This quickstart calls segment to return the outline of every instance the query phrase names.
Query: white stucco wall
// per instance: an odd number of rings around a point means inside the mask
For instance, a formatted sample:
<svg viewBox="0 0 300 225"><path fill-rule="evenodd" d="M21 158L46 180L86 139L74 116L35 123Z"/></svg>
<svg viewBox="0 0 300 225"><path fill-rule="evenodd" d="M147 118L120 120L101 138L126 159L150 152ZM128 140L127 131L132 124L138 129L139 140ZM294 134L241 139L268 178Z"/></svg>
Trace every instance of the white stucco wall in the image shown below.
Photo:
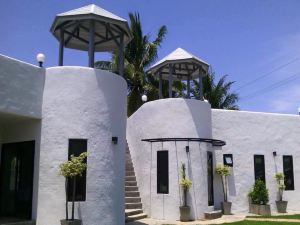
<svg viewBox="0 0 300 225"><path fill-rule="evenodd" d="M284 199L288 200L288 210L300 210L300 194L299 190L300 180L298 175L300 172L300 167L298 163L300 159L300 116L296 115L290 115L263 113L222 110L212 110L213 137L227 141L225 146L222 147L222 151L216 151L217 162L223 163L223 154L233 154L233 174L229 178L229 201L233 202L232 207L233 213L244 212L248 212L249 208L247 195L254 182L254 154L262 154L265 158L266 183L270 196L270 203L274 212L276 212L275 200L277 200L277 187L274 177L276 170L282 173L282 155L293 155L295 191L284 191ZM216 190L216 191L215 201L217 207L222 200L222 196L220 191ZM220 180L216 176L215 183L216 189L220 186ZM274 159L272 152L277 151L277 155Z"/></svg>
<svg viewBox="0 0 300 225"><path fill-rule="evenodd" d="M181 162L187 165L188 175L193 182L193 186L190 190L188 203L192 209L192 218L203 218L203 213L213 208L208 206L207 187L207 151L211 149L210 144L194 142L189 143L183 142L174 142L154 143L142 142L141 139L152 138L181 138L185 137L196 138L212 138L211 121L211 109L208 103L196 100L176 98L153 101L146 103L127 120L127 139L134 166L144 211L150 218L179 220L179 207L181 203L182 192L179 187L180 170ZM168 150L169 154L169 194L157 194L157 150ZM190 155L186 154L185 146L190 145Z"/></svg>
<svg viewBox="0 0 300 225"><path fill-rule="evenodd" d="M84 67L55 67L46 69L46 77L43 104L42 134L41 143L38 209L37 225L50 225L59 224L60 219L65 219L64 204L65 200L64 185L64 178L58 175L58 166L68 158L68 138L81 138L88 139L88 157L86 201L76 204L76 217L82 219L84 225L115 225L124 224L124 188L125 154L126 116L126 100L127 88L125 80L119 76L108 72ZM119 141L117 145L112 144L112 136L117 136Z"/></svg>
<svg viewBox="0 0 300 225"><path fill-rule="evenodd" d="M42 98L44 82L45 73L45 69L26 63L8 57L0 54L0 112L10 113L35 118L41 118Z"/></svg>

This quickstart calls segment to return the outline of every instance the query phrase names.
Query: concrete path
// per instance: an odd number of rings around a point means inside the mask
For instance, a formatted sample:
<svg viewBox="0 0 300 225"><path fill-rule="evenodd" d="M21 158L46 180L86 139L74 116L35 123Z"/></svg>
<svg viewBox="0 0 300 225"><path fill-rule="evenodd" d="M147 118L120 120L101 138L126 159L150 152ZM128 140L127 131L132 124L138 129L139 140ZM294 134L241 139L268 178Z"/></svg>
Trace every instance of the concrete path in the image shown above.
<svg viewBox="0 0 300 225"><path fill-rule="evenodd" d="M158 220L150 219L148 218L133 222L127 223L125 224L128 225L164 225L162 224L169 225L203 225L216 224L220 224L224 223L240 221L244 220L246 215L233 215L225 216L225 215L220 218L212 220L200 220L189 222L172 221L162 220Z"/></svg>

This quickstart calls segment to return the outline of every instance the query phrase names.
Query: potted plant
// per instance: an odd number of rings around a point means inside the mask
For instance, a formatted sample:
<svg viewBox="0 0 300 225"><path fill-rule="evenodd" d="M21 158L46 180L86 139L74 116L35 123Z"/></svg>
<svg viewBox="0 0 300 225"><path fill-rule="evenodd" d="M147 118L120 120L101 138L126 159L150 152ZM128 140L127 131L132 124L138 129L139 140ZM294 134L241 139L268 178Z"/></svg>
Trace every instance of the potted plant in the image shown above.
<svg viewBox="0 0 300 225"><path fill-rule="evenodd" d="M283 201L283 193L285 189L284 180L284 174L280 172L279 172L275 174L275 178L277 182L278 188L278 193L279 199L280 200L276 201L277 211L280 213L286 213L287 206L288 202L287 201Z"/></svg>
<svg viewBox="0 0 300 225"><path fill-rule="evenodd" d="M181 168L181 178L180 183L179 183L182 188L183 192L183 205L179 207L180 209L180 220L184 222L186 222L190 220L190 206L187 205L187 194L189 189L192 185L191 179L190 181L186 176L186 168L184 163L182 163Z"/></svg>
<svg viewBox="0 0 300 225"><path fill-rule="evenodd" d="M260 215L264 215L268 216L271 215L270 207L271 206L267 204L269 200L269 198L268 189L267 189L265 184L263 180L257 179L259 180L256 180L251 191L250 191L248 195L250 199L250 213L258 214Z"/></svg>
<svg viewBox="0 0 300 225"><path fill-rule="evenodd" d="M221 203L222 213L225 215L230 215L231 213L231 209L232 203L230 202L228 202L227 187L227 178L230 174L230 167L225 165L225 166L222 164L218 164L216 168L216 172L220 177L221 175L222 184L222 188L224 197L224 201L222 202Z"/></svg>
<svg viewBox="0 0 300 225"><path fill-rule="evenodd" d="M87 157L87 153L83 152L77 157L71 155L71 159L59 165L59 174L65 177L65 185L66 201L65 205L66 215L66 219L61 220L61 225L81 225L82 221L78 219L74 219L74 208L76 189L76 177L81 176L85 170L87 165L84 161ZM69 178L73 182L72 199L72 212L71 219L69 219L68 214L68 192L67 188Z"/></svg>

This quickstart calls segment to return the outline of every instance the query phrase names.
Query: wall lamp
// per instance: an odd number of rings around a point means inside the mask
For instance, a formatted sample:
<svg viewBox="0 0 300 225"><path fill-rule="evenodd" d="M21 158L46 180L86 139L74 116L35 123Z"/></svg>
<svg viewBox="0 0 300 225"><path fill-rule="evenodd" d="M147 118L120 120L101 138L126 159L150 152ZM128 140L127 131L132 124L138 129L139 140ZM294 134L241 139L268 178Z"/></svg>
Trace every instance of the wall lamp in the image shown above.
<svg viewBox="0 0 300 225"><path fill-rule="evenodd" d="M118 142L118 137L112 137L112 140L113 144L117 144Z"/></svg>
<svg viewBox="0 0 300 225"><path fill-rule="evenodd" d="M275 151L273 151L273 155L274 157L277 156L277 152Z"/></svg>
<svg viewBox="0 0 300 225"><path fill-rule="evenodd" d="M189 153L189 146L186 146L185 149L186 149L186 153Z"/></svg>

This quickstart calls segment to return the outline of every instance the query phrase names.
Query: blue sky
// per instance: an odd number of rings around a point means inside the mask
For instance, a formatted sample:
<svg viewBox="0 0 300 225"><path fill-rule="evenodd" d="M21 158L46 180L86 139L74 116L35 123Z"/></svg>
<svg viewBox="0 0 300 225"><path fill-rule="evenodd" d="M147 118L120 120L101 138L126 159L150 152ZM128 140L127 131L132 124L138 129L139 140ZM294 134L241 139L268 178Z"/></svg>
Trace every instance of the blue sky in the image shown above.
<svg viewBox="0 0 300 225"><path fill-rule="evenodd" d="M159 59L179 47L183 48L211 64L218 79L221 75L228 74L228 79L236 82L233 87L239 94L241 98L239 104L242 110L288 113L296 113L300 103L300 0L251 0L230 0L226 1L216 0L159 0L104 0L100 1L68 0L0 0L0 26L2 30L0 37L0 53L34 64L36 53L43 52L46 56L45 67L56 66L58 59L58 43L49 31L52 22L56 14L93 3L124 18L128 19L128 12L140 12L145 33L155 34L160 25L166 25L168 29L168 34L159 52ZM65 54L65 65L87 65L87 53L74 50L67 50ZM108 54L97 54L96 59L106 59ZM254 82L250 85L244 85L268 73L268 75Z"/></svg>

